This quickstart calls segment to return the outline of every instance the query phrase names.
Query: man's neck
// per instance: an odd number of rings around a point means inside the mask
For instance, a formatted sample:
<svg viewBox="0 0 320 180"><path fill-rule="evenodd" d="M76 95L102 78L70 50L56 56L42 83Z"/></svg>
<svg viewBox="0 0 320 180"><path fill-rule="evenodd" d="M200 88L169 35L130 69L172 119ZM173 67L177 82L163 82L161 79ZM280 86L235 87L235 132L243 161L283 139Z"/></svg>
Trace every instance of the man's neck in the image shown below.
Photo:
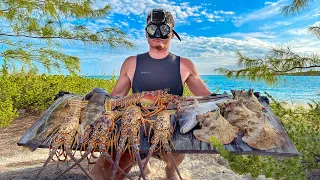
<svg viewBox="0 0 320 180"><path fill-rule="evenodd" d="M157 59L162 59L168 56L169 52L169 49L158 50L156 49L150 49L149 52L149 54L152 58Z"/></svg>

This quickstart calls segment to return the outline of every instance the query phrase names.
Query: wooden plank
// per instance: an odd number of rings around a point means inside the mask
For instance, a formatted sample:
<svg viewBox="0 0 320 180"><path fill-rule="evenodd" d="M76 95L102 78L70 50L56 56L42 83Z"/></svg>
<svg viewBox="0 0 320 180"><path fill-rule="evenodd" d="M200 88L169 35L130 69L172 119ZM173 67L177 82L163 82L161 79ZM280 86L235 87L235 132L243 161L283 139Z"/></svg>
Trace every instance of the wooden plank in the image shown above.
<svg viewBox="0 0 320 180"><path fill-rule="evenodd" d="M297 156L299 153L293 145L288 136L285 130L277 118L272 111L268 104L261 99L259 99L261 103L265 106L267 111L267 115L270 117L268 123L273 127L283 133L285 140L284 145L279 148L275 149L267 150L259 150L252 148L241 140L242 135L240 132L233 142L227 145L224 145L224 148L229 150L233 153L238 154L250 154L280 156ZM175 147L175 153L208 153L213 154L218 152L208 143L202 142L195 138L192 131L185 134L180 134L180 128L179 123L176 123L176 127L172 139L172 141ZM25 134L18 143L18 145L25 146L25 144L30 137L32 130L38 127L41 122L41 118L47 114L51 112L54 107L59 102L54 102L56 103L50 106L33 126L27 130ZM146 153L150 147L147 136L145 136L141 128L140 141L140 150L142 153ZM48 148L51 137L49 137L39 148ZM213 101L229 97L221 97L216 99L201 100L201 102ZM174 125L176 121L177 116L172 116L171 121ZM183 105L187 105L193 102L187 102ZM64 100L61 98L60 102ZM202 97L196 97L199 98L204 98Z"/></svg>

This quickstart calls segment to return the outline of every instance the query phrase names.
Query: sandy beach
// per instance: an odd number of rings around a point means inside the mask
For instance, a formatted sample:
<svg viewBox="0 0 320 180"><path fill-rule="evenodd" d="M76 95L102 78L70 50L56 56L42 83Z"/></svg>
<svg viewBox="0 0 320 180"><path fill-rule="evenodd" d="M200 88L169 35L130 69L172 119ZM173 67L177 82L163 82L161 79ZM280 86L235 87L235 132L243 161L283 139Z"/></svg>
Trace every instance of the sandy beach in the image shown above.
<svg viewBox="0 0 320 180"><path fill-rule="evenodd" d="M30 127L37 119L40 116L36 114L25 114L17 118L16 118L10 126L0 130L0 146L2 150L0 153L0 179L32 179L48 157L48 149L38 149L33 152L29 151L27 148L15 145L24 133L26 129ZM181 173L184 179L188 180L195 179L221 180L228 179L232 180L253 179L250 175L238 175L230 169L227 162L219 154L187 154L185 159L179 167ZM73 162L53 162L51 161L45 170L41 175L41 179L53 179L55 173L65 169L69 165ZM155 158L151 158L150 165L151 163L152 173L148 175L147 179L153 180L160 179L165 179L165 174L164 170L165 164ZM83 172L78 168L74 168L60 179L87 179ZM137 165L131 171L129 175L135 179L138 179L139 171ZM87 161L83 161L82 165L86 168L88 168ZM259 176L257 179L261 180L268 179L263 176ZM78 152L76 158L80 158L79 153Z"/></svg>

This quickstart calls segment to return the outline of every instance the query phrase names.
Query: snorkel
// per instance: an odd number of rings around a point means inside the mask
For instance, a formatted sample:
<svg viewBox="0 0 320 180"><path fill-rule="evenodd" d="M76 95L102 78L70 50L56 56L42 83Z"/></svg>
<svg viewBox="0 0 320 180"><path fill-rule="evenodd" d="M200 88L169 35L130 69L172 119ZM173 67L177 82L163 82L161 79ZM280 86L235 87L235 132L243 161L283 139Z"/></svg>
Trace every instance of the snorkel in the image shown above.
<svg viewBox="0 0 320 180"><path fill-rule="evenodd" d="M145 29L149 37L149 38L153 39L156 38L167 39L172 31L177 37L180 41L182 41L181 40L178 34L171 28L170 24L169 19L166 15L170 12L165 12L164 10L160 9L153 9L150 16L151 19L149 24L147 25Z"/></svg>

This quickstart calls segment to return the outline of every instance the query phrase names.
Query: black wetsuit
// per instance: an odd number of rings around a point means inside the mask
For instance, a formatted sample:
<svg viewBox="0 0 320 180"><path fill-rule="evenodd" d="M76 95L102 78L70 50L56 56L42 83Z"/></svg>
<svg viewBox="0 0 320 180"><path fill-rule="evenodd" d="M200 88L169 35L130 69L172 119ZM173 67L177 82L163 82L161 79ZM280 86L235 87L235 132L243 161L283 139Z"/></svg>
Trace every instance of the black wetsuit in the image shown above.
<svg viewBox="0 0 320 180"><path fill-rule="evenodd" d="M144 91L152 91L156 90L170 88L169 93L171 94L178 95L182 96L183 92L183 88L182 83L180 72L180 57L170 53L165 58L161 59L155 59L150 56L148 52L146 53L137 55L135 73L133 79L132 89L133 93ZM147 157L147 153L140 153L141 160ZM159 160L160 158L159 154L153 154L158 156Z"/></svg>
<svg viewBox="0 0 320 180"><path fill-rule="evenodd" d="M161 59L155 59L150 56L148 52L146 53L137 55L135 73L133 79L132 89L133 93L144 91L152 91L161 89L170 88L169 93L182 96L183 92L183 89L180 72L180 57L170 53L165 58Z"/></svg>

